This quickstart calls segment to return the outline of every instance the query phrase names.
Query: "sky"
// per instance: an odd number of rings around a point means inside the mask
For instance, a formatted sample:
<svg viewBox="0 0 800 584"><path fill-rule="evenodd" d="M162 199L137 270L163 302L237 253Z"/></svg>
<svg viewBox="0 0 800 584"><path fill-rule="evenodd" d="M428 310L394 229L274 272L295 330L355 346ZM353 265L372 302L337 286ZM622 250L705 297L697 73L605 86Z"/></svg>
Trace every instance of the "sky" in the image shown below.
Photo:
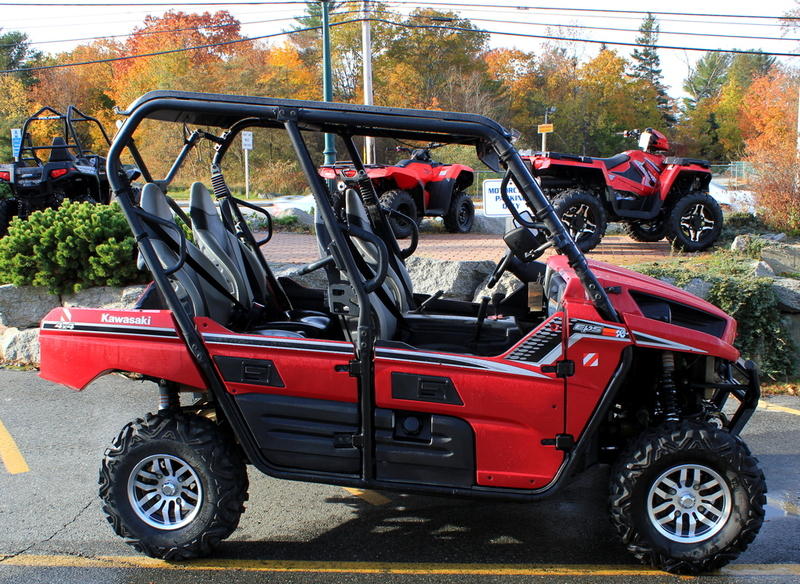
<svg viewBox="0 0 800 584"><path fill-rule="evenodd" d="M545 0L544 4L535 4L529 0L516 3L500 0L477 2L473 0L443 0L426 4L441 10L455 9L461 17L470 19L477 26L493 33L491 40L492 47L514 47L527 51L536 51L543 40L522 35L560 35L559 27L579 26L582 38L595 41L634 43L645 14L622 13L628 10L655 13L662 28L658 44L677 48L659 50L665 84L671 97L682 97L681 85L690 68L704 52L688 49L760 49L766 52L791 53L800 51L800 30L785 34L778 19L789 10L800 7L799 0L766 0L757 3L750 0L673 0L669 2L609 0L601 5L604 12L589 12L598 9L598 0L571 0L567 3ZM171 8L187 12L227 10L243 24L242 33L250 38L284 31L294 23L293 18L303 14L305 5L301 2L288 3L248 3L244 0L224 5L196 4L181 5L158 0L108 0L100 6L81 6L98 0L76 0L62 6L36 6L36 0L20 0L16 3L0 1L2 32L15 30L26 32L34 49L53 54L68 50L100 36L129 34L149 14L159 16ZM389 7L405 13L424 4L410 0L389 1ZM596 43L582 43L577 47L587 59L595 55L600 45ZM610 45L609 47L628 57L634 47ZM783 62L800 64L800 58L784 57ZM687 14L699 14L711 16L691 16ZM38 0L45 4L53 0ZM284 36L272 40L279 42Z"/></svg>

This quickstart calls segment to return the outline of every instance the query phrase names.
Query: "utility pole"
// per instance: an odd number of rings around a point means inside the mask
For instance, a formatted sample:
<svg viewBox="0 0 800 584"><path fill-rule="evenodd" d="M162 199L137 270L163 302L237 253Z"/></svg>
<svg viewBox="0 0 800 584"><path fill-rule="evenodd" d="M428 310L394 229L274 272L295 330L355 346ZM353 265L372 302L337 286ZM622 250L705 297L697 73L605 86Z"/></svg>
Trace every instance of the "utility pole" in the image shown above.
<svg viewBox="0 0 800 584"><path fill-rule="evenodd" d="M370 13L369 0L364 0L363 9L362 34L363 85L364 89L364 104L369 106L373 105L372 64L371 38ZM370 136L365 136L365 160L366 164L375 164L375 147L374 138Z"/></svg>
<svg viewBox="0 0 800 584"><path fill-rule="evenodd" d="M547 134L553 130L542 127L540 130L542 137L542 152L546 152L546 148ZM545 107L544 120L544 126L546 127L548 124L548 117L550 113L554 113L557 109L554 107Z"/></svg>
<svg viewBox="0 0 800 584"><path fill-rule="evenodd" d="M332 66L331 59L330 25L328 0L321 0L322 7L323 31L323 100L327 102L333 102ZM335 136L332 134L325 134L324 164L335 164L336 159Z"/></svg>

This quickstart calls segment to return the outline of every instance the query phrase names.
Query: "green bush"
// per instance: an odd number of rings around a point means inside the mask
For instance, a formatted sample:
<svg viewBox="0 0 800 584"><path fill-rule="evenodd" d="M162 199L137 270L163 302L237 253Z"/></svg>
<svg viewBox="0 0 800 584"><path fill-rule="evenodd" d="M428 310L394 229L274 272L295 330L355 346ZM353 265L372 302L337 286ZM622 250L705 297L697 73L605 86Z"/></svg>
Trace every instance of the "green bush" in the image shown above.
<svg viewBox="0 0 800 584"><path fill-rule="evenodd" d="M656 278L672 278L677 286L683 286L694 278L699 278L712 285L707 300L736 319L738 335L734 343L744 358L751 359L758 363L764 376L777 380L784 380L793 374L797 363L796 348L789 334L782 327L777 297L770 278L759 278L752 275L752 262L739 259L727 252L718 252L709 261L693 263L689 266L685 261L680 264L642 264L632 267L637 271Z"/></svg>
<svg viewBox="0 0 800 584"><path fill-rule="evenodd" d="M90 286L122 286L146 281L146 275L136 268L136 244L119 206L115 203L109 206L66 201L57 209L33 212L27 220L16 218L10 223L8 235L0 241L0 280L17 286L26 285L44 286L53 294L75 292Z"/></svg>

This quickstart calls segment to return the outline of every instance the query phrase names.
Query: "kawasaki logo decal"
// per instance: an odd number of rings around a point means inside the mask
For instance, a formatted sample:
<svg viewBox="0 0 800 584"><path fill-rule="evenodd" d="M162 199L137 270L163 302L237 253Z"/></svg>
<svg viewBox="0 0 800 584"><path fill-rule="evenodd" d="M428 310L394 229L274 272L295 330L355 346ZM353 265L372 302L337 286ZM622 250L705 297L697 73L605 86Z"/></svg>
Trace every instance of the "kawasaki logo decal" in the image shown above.
<svg viewBox="0 0 800 584"><path fill-rule="evenodd" d="M140 325L150 326L152 317L148 316L131 317L129 316L116 316L106 313L102 313L100 320L103 323L121 324Z"/></svg>

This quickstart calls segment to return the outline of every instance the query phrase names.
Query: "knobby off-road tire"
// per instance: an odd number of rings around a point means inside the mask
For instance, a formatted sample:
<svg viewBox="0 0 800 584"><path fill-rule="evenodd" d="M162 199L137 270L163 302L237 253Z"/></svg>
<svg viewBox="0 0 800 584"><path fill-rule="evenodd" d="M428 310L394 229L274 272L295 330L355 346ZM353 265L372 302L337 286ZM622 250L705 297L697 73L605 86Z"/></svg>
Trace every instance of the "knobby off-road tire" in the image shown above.
<svg viewBox="0 0 800 584"><path fill-rule="evenodd" d="M620 457L611 472L609 499L612 519L629 551L639 559L672 573L693 573L718 569L736 558L753 541L763 522L766 499L765 479L750 451L742 440L703 422L685 421L667 423L644 432Z"/></svg>
<svg viewBox="0 0 800 584"><path fill-rule="evenodd" d="M712 197L705 192L693 191L686 196L677 200L667 221L667 236L675 250L690 252L704 251L713 245L720 235L723 223L723 214L719 203Z"/></svg>
<svg viewBox="0 0 800 584"><path fill-rule="evenodd" d="M115 532L140 552L156 558L183 560L207 555L237 527L247 497L248 479L242 455L233 437L208 419L190 414L167 412L159 412L134 421L125 426L107 451L100 472L99 489L104 511Z"/></svg>
<svg viewBox="0 0 800 584"><path fill-rule="evenodd" d="M588 252L598 245L605 233L607 225L607 215L601 201L589 192L577 190L567 190L554 199L553 208L561 220L581 251Z"/></svg>
<svg viewBox="0 0 800 584"><path fill-rule="evenodd" d="M18 207L18 203L16 199L11 199L8 198L4 199L0 199L0 237L5 237L8 232L8 228L11 221L17 214Z"/></svg>
<svg viewBox="0 0 800 584"><path fill-rule="evenodd" d="M412 197L407 191L400 189L394 189L383 193L380 197L380 202L383 207L387 209L396 211L408 217L418 225L419 223L419 218L417 214L417 207ZM410 223L396 217L390 217L389 220L390 225L397 239L405 239L412 235L414 228Z"/></svg>
<svg viewBox="0 0 800 584"><path fill-rule="evenodd" d="M443 218L444 225L448 232L455 233L469 233L473 225L475 216L475 210L474 205L470 197L462 191L456 191L453 195L448 213Z"/></svg>
<svg viewBox="0 0 800 584"><path fill-rule="evenodd" d="M660 216L652 221L642 221L625 223L624 227L627 234L634 240L639 242L650 243L660 241L666 237L668 228L667 222L664 217Z"/></svg>

